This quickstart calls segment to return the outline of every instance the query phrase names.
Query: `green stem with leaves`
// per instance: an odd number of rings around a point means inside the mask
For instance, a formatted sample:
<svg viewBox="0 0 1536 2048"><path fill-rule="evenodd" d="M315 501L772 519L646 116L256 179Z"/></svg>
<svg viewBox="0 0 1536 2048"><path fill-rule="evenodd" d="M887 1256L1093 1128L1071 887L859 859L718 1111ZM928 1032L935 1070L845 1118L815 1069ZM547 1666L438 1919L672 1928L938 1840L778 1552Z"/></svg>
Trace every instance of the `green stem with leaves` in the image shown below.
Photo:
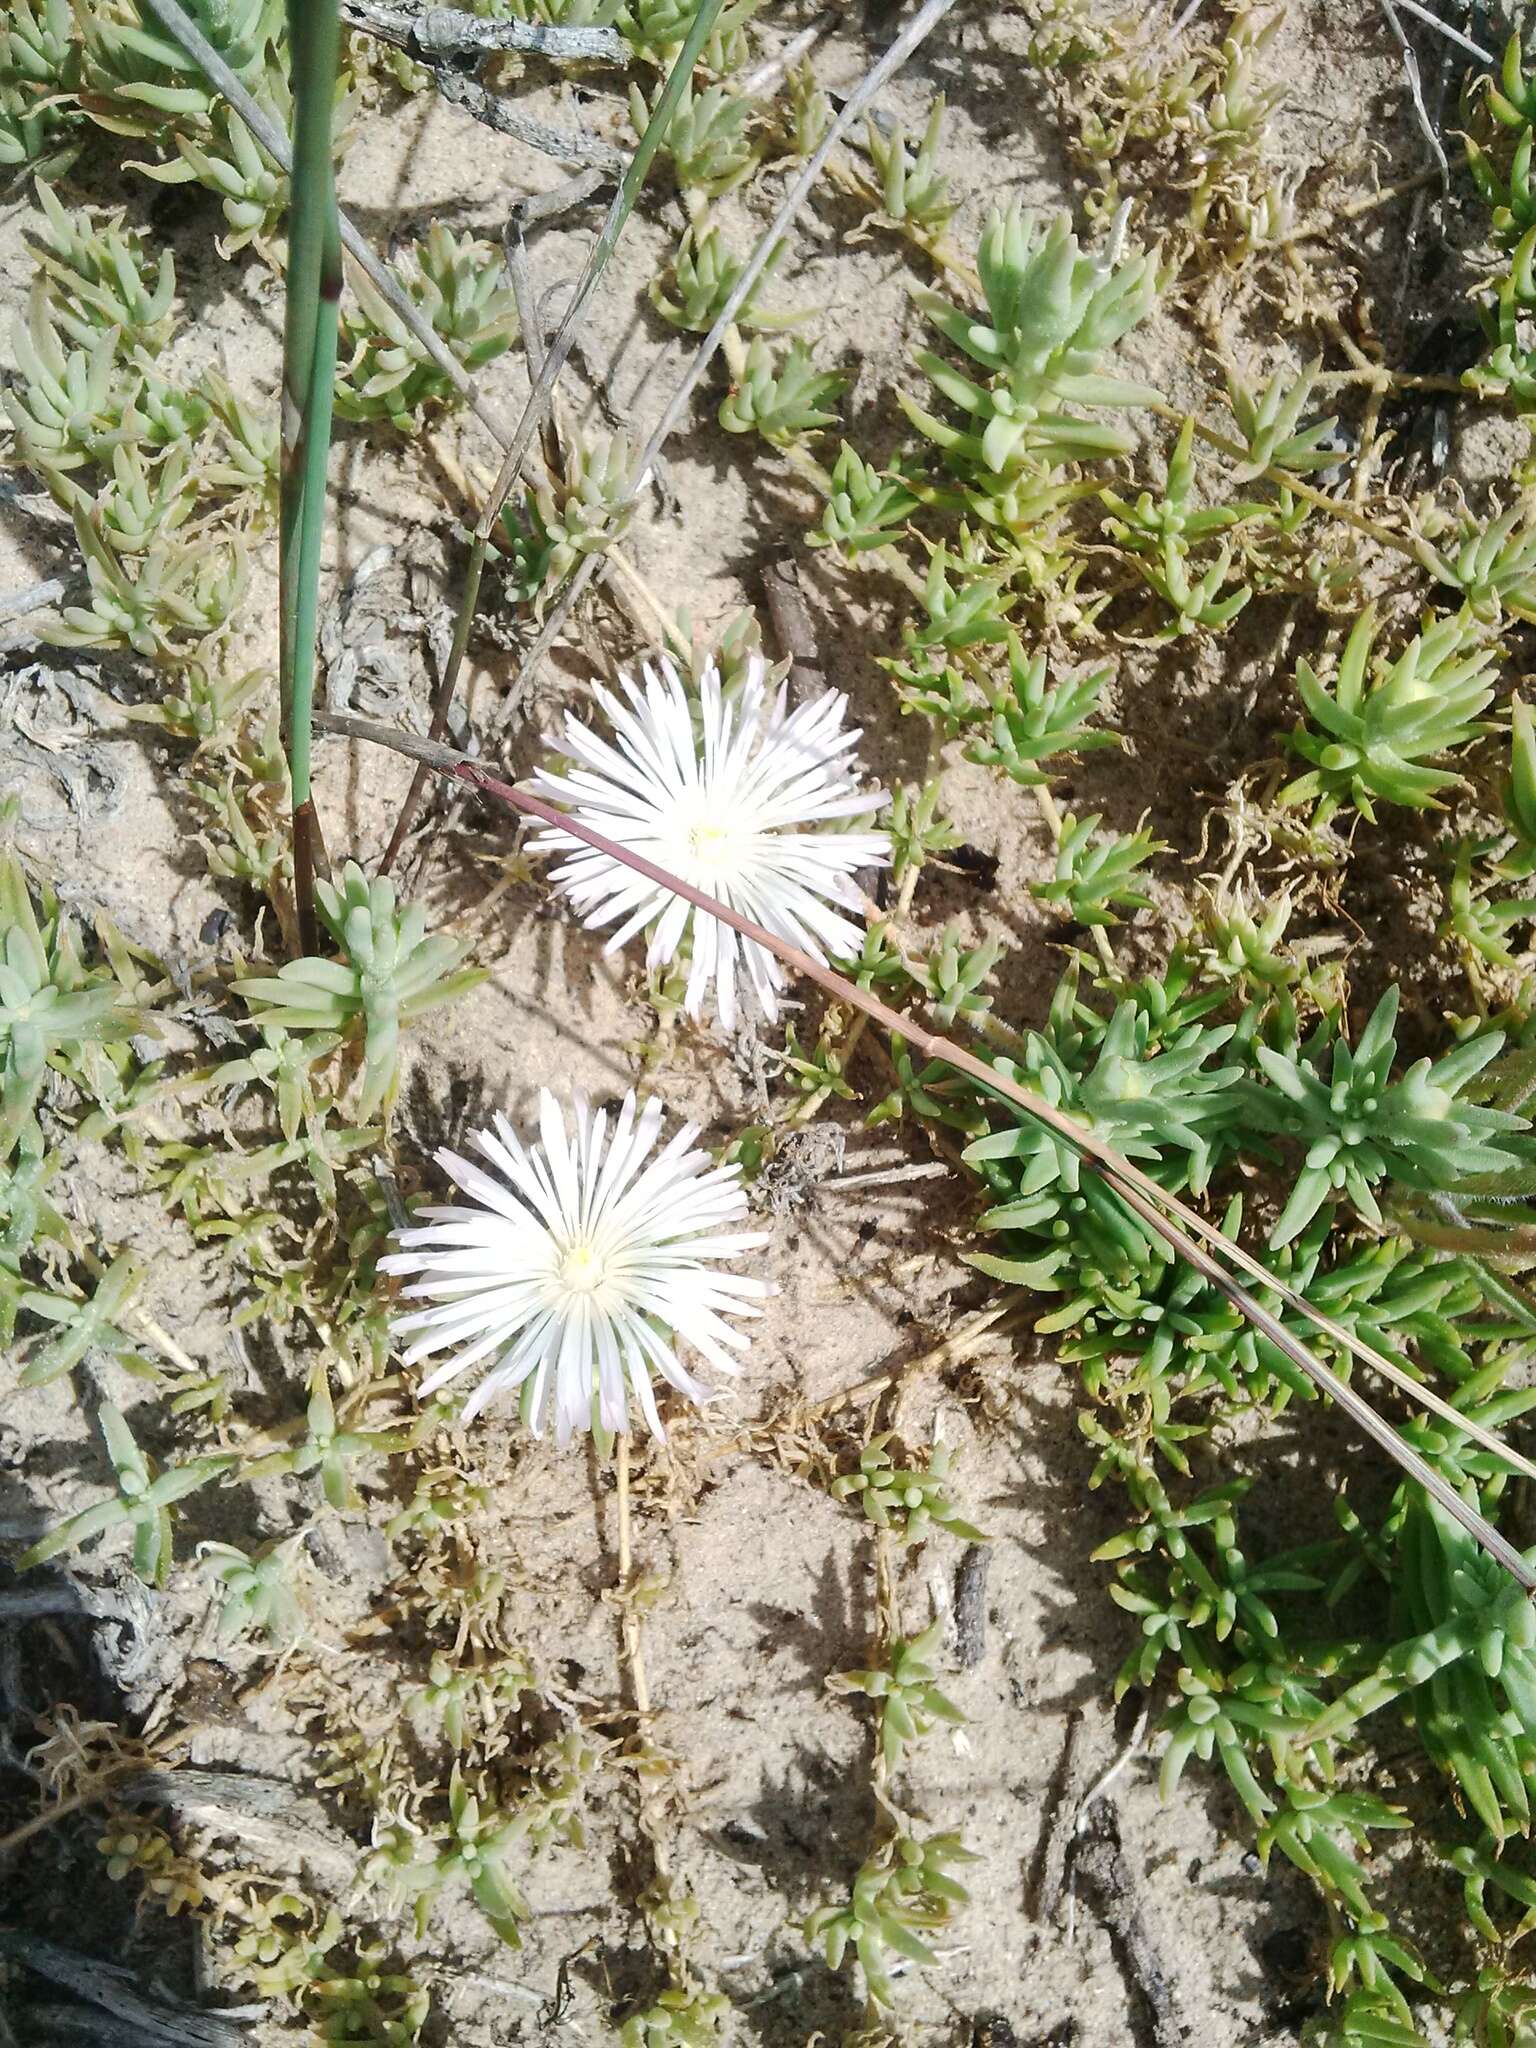
<svg viewBox="0 0 1536 2048"><path fill-rule="evenodd" d="M280 683L283 739L291 780L294 876L301 950L318 951L313 881L327 863L311 786L311 728L317 649L320 559L324 533L342 271L331 129L339 58L338 0L288 0L294 118L283 371L283 461L280 527Z"/></svg>

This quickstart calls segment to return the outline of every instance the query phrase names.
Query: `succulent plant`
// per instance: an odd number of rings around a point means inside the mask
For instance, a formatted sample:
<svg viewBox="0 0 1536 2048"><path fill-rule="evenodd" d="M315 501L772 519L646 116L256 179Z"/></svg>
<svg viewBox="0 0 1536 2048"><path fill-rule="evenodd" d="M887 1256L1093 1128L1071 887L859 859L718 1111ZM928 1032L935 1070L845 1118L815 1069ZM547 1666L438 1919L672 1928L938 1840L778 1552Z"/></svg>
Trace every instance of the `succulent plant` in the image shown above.
<svg viewBox="0 0 1536 2048"><path fill-rule="evenodd" d="M1248 455L1247 466L1238 470L1238 478L1248 478L1276 468L1300 476L1337 462L1337 453L1329 444L1339 422L1333 415L1304 427L1300 420L1307 409L1322 365L1316 358L1295 377L1284 371L1276 372L1257 396L1229 374L1227 399Z"/></svg>
<svg viewBox="0 0 1536 2048"><path fill-rule="evenodd" d="M1242 516L1243 508L1235 506L1196 507L1193 502L1193 420L1186 419L1169 460L1166 483L1161 500L1144 490L1133 503L1106 489L1102 498L1112 515L1105 529L1133 560L1139 572L1170 608L1174 617L1152 637L1166 640L1201 629L1223 629L1244 608L1253 592L1242 586L1223 597L1233 553L1228 544L1201 568L1192 561L1191 545L1231 527Z"/></svg>
<svg viewBox="0 0 1536 2048"><path fill-rule="evenodd" d="M949 195L949 179L938 167L945 103L941 94L935 100L921 138L914 151L904 128L895 123L887 134L873 117L866 122L865 146L876 176L881 201L873 220L915 236L921 242L930 242L940 236L956 211L956 203Z"/></svg>
<svg viewBox="0 0 1536 2048"><path fill-rule="evenodd" d="M1516 138L1508 164L1501 165L1494 150L1474 137L1469 137L1468 158L1472 175L1491 211L1493 232L1508 243L1519 242L1536 222L1536 195L1532 186L1532 153L1536 135L1536 83L1527 73L1518 30L1506 43L1497 84L1488 81L1487 106L1499 126Z"/></svg>
<svg viewBox="0 0 1536 2048"><path fill-rule="evenodd" d="M261 151L244 119L221 98L214 103L208 128L175 132L176 162L140 166L146 175L165 185L195 182L219 197L229 232L218 242L221 255L231 256L273 230L288 204L288 179ZM292 115L287 88L279 73L267 81L258 102L284 132L291 126ZM338 126L346 118L347 107L338 111Z"/></svg>
<svg viewBox="0 0 1536 2048"><path fill-rule="evenodd" d="M1470 1176L1507 1169L1514 1161L1500 1140L1525 1128L1520 1116L1462 1100L1467 1084L1496 1057L1504 1041L1497 1031L1470 1038L1441 1060L1419 1059L1400 1080L1392 1080L1400 991L1394 986L1383 995L1354 1048L1325 1027L1293 1055L1258 1042L1254 1055L1273 1091L1251 1095L1252 1111L1270 1127L1306 1144L1305 1162L1270 1240L1281 1245L1296 1236L1334 1191L1345 1192L1364 1217L1379 1225L1383 1218L1373 1189L1386 1179L1410 1188L1453 1188Z"/></svg>
<svg viewBox="0 0 1536 2048"><path fill-rule="evenodd" d="M1090 927L1116 923L1116 912L1150 907L1151 901L1137 879L1138 871L1158 853L1166 850L1145 828L1129 835L1099 836L1100 813L1078 818L1068 813L1062 820L1062 835L1051 879L1030 885L1032 894L1042 902L1061 906L1074 921Z"/></svg>
<svg viewBox="0 0 1536 2048"><path fill-rule="evenodd" d="M1451 547L1426 545L1423 551L1427 565L1441 582L1461 592L1472 617L1485 626L1497 626L1506 606L1529 612L1536 611L1536 533L1523 506L1516 505L1484 523L1465 522Z"/></svg>
<svg viewBox="0 0 1536 2048"><path fill-rule="evenodd" d="M304 1615L292 1580L308 1532L302 1530L291 1536L270 1541L252 1554L222 1542L206 1541L198 1545L200 1556L215 1563L215 1575L220 1586L218 1636L221 1643L230 1644L244 1634L261 1633L275 1648L291 1647L305 1633Z"/></svg>
<svg viewBox="0 0 1536 2048"><path fill-rule="evenodd" d="M849 1905L817 1909L805 1923L805 1938L823 1951L830 1968L840 1969L850 1948L862 1969L869 1997L877 2007L888 2009L896 2002L888 1951L930 1968L939 1960L923 1936L939 1932L969 1895L951 1873L956 1866L975 1860L956 1833L936 1834L921 1840L904 1832L893 1836L868 1859L855 1880Z"/></svg>
<svg viewBox="0 0 1536 2048"><path fill-rule="evenodd" d="M5 25L0 28L0 169L13 173L30 169L45 181L61 177L71 166L80 146L81 115L73 100L79 84L79 47L70 0L13 0Z"/></svg>
<svg viewBox="0 0 1536 2048"><path fill-rule="evenodd" d="M475 371L508 349L517 332L515 300L505 281L501 251L469 234L458 236L437 222L396 269L404 292L466 371ZM358 313L343 312L341 347L351 353L338 375L335 406L340 417L356 420L388 419L404 431L416 426L427 410L460 402L459 391L413 333L366 278L356 280Z"/></svg>
<svg viewBox="0 0 1536 2048"><path fill-rule="evenodd" d="M274 412L244 400L216 370L205 368L195 391L215 429L199 450L199 481L216 491L240 497L257 521L276 516L280 481L280 430Z"/></svg>
<svg viewBox="0 0 1536 2048"><path fill-rule="evenodd" d="M87 966L81 956L73 925L50 889L40 891L40 917L21 864L14 854L0 855L0 1163L8 1159L34 1124L35 1110L50 1067L78 1060L89 1045L125 1038L142 1027L142 1020L124 1001L122 987L111 970Z"/></svg>
<svg viewBox="0 0 1536 2048"><path fill-rule="evenodd" d="M432 1007L454 999L484 978L478 970L463 968L467 946L444 935L428 935L426 913L417 906L397 907L393 885L382 877L370 883L356 863L348 863L339 888L323 880L315 886L320 918L339 946L340 959L304 958L289 962L275 976L244 979L235 986L264 1024L307 1033L335 1033L353 1038L361 1026L362 1089L357 1112L363 1119L392 1104L399 1086L400 1030Z"/></svg>
<svg viewBox="0 0 1536 2048"><path fill-rule="evenodd" d="M732 433L755 431L771 443L783 446L834 422L836 416L825 406L844 389L848 379L839 373L816 371L808 350L798 341L791 342L781 361L770 346L760 335L751 341L743 370L719 409L720 424Z"/></svg>
<svg viewBox="0 0 1536 2048"><path fill-rule="evenodd" d="M85 561L89 587L87 604L64 604L58 619L45 625L43 635L56 645L86 648L128 648L150 660L172 665L202 656L227 627L246 586L249 570L248 553L238 536L204 533L181 537L155 537L140 549L110 539L95 505L83 506L77 497L74 508L76 538Z"/></svg>
<svg viewBox="0 0 1536 2048"><path fill-rule="evenodd" d="M835 546L850 556L888 544L903 528L920 501L901 481L868 465L846 441L832 469L831 483L820 526L807 535L808 543L817 546Z"/></svg>
<svg viewBox="0 0 1536 2048"><path fill-rule="evenodd" d="M935 1526L967 1542L983 1541L982 1533L966 1521L950 1498L948 1489L954 1455L946 1444L934 1444L926 1458L898 1464L890 1446L894 1440L891 1431L875 1436L861 1451L856 1471L834 1478L829 1489L833 1498L855 1504L876 1527L892 1531L903 1544L921 1543Z"/></svg>
<svg viewBox="0 0 1536 2048"><path fill-rule="evenodd" d="M625 531L634 513L633 458L627 437L618 432L608 438L567 436L560 474L521 500L510 499L501 512L495 553L504 560L506 582L513 595L541 618L545 603L584 556L605 552Z"/></svg>
<svg viewBox="0 0 1536 2048"><path fill-rule="evenodd" d="M120 1410L104 1402L99 1417L101 1431L117 1482L116 1494L66 1519L37 1542L19 1559L19 1569L27 1570L121 1525L133 1535L133 1569L148 1585L164 1586L172 1563L174 1503L222 1476L239 1461L234 1453L208 1454L160 1469L139 1448Z"/></svg>
<svg viewBox="0 0 1536 2048"><path fill-rule="evenodd" d="M927 1734L937 1722L960 1726L966 1717L938 1688L933 1658L943 1633L943 1620L938 1620L912 1639L897 1638L891 1643L886 1665L878 1669L834 1673L827 1678L828 1690L839 1693L859 1693L878 1703L881 1750L888 1770L899 1769L907 1745Z"/></svg>
<svg viewBox="0 0 1536 2048"><path fill-rule="evenodd" d="M649 2007L625 2020L618 2034L620 2048L715 2048L731 2012L731 2001L722 1994L712 1993L694 1984L665 1989Z"/></svg>
<svg viewBox="0 0 1536 2048"><path fill-rule="evenodd" d="M290 1448L266 1454L250 1463L246 1475L256 1479L274 1474L317 1475L325 1504L337 1512L356 1511L363 1504L350 1468L355 1459L388 1455L414 1446L420 1430L416 1424L385 1430L363 1430L339 1426L329 1369L323 1362L311 1372L303 1435Z"/></svg>
<svg viewBox="0 0 1536 2048"><path fill-rule="evenodd" d="M1429 621L1394 661L1371 660L1377 628L1376 606L1370 604L1356 619L1330 687L1305 659L1297 665L1296 687L1311 722L1300 722L1288 745L1315 765L1281 791L1282 803L1313 803L1315 822L1324 824L1346 803L1374 822L1378 800L1419 809L1436 808L1439 794L1462 780L1453 769L1439 765L1447 755L1493 729L1480 718L1492 698L1496 650L1484 643L1469 616L1457 614Z"/></svg>
<svg viewBox="0 0 1536 2048"><path fill-rule="evenodd" d="M169 247L151 261L142 235L124 231L122 209L95 222L89 210L66 210L48 183L39 179L36 190L43 223L32 251L60 326L76 344L90 349L106 330L116 330L124 343L156 351L168 338L174 321L175 264Z"/></svg>
<svg viewBox="0 0 1536 2048"><path fill-rule="evenodd" d="M961 474L991 487L1007 481L1027 466L1052 465L1127 453L1133 444L1123 430L1073 408L1120 409L1157 402L1155 389L1103 372L1102 358L1150 312L1158 287L1155 262L1145 254L1118 261L1084 254L1065 214L1044 227L1019 205L992 212L982 236L977 261L989 316L985 323L933 293L919 294L918 302L940 334L981 369L983 382L927 350L916 357L939 393L966 422L956 428L900 393L906 415Z"/></svg>
<svg viewBox="0 0 1536 2048"><path fill-rule="evenodd" d="M720 81L697 90L690 80L673 110L662 144L679 184L717 198L748 179L757 164L758 152L747 133L754 110L751 102ZM638 134L643 133L660 99L660 86L654 102L648 101L640 86L633 82L629 89L630 118Z"/></svg>
<svg viewBox="0 0 1536 2048"><path fill-rule="evenodd" d="M668 292L666 279L653 280L649 292L652 304L668 323L689 332L707 333L725 306L745 264L730 253L717 227L710 225L701 229L688 227L671 266L672 294ZM753 328L777 329L792 326L801 315L772 313L756 305L755 290L734 313L734 324L744 332ZM760 282L770 274L780 253L777 249L762 273Z"/></svg>
<svg viewBox="0 0 1536 2048"><path fill-rule="evenodd" d="M119 135L155 140L211 122L220 94L166 30L145 20L133 0L99 0L82 13L84 108L99 126ZM188 0L187 12L198 30L247 87L255 88L265 76L284 32L282 0Z"/></svg>
<svg viewBox="0 0 1536 2048"><path fill-rule="evenodd" d="M699 0L623 0L621 5L609 10L626 41L640 57L664 70L688 36L698 11ZM699 60L704 69L719 77L739 70L747 60L749 47L745 31L756 13L760 0L728 0L720 8Z"/></svg>
<svg viewBox="0 0 1536 2048"><path fill-rule="evenodd" d="M48 478L106 460L122 432L131 384L125 377L118 330L108 328L82 346L61 333L46 285L38 279L29 295L26 322L12 322L12 358L18 380L0 393L14 431L16 455L33 470Z"/></svg>
<svg viewBox="0 0 1536 2048"><path fill-rule="evenodd" d="M119 440L110 450L106 477L94 495L87 494L76 482L61 478L57 491L64 504L114 558L140 556L159 541L168 554L176 545L173 536L189 521L196 507L196 486L189 475L187 452L179 447L157 461L147 456L141 445Z"/></svg>

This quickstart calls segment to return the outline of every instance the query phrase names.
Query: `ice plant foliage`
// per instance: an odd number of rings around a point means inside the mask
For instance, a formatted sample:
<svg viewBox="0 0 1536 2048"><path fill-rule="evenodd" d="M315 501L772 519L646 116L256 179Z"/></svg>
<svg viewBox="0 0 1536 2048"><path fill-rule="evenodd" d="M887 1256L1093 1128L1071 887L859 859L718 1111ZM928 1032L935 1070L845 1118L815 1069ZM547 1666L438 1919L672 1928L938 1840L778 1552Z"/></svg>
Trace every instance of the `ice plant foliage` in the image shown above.
<svg viewBox="0 0 1536 2048"><path fill-rule="evenodd" d="M715 1166L696 1145L698 1127L685 1124L657 1151L663 1113L660 1103L626 1096L615 1117L575 1099L573 1131L553 1095L541 1091L538 1142L524 1145L503 1116L473 1138L493 1172L444 1149L436 1159L469 1202L425 1210L428 1223L399 1232L400 1249L379 1262L385 1271L413 1276L403 1292L429 1302L396 1322L396 1333L409 1339L406 1363L449 1352L421 1385L424 1397L487 1359L491 1366L465 1406L466 1421L502 1394L519 1391L523 1418L540 1435L551 1412L560 1447L595 1421L607 1433L627 1430L632 1399L653 1434L663 1434L652 1384L655 1375L694 1401L707 1392L678 1360L679 1339L725 1373L738 1370L732 1352L749 1342L726 1318L755 1316L768 1284L717 1264L765 1245L766 1234L736 1230L748 1208L737 1165Z"/></svg>
<svg viewBox="0 0 1536 2048"><path fill-rule="evenodd" d="M611 741L567 713L563 733L564 771L541 767L529 786L592 829L714 896L823 964L832 955L857 956L863 944L855 871L889 863L890 841L882 830L836 828L835 822L880 810L887 795L860 788L853 753L861 732L844 726L848 699L834 690L790 710L783 686L770 694L761 657L754 656L739 690L726 691L713 662L704 671L695 700L669 661L643 667L643 684L621 677L619 695L594 685L594 695L613 732ZM594 927L617 925L606 947L611 953L643 928L649 932L648 963L654 969L687 954L685 1008L698 1018L711 991L721 1028L733 1030L745 990L766 1018L775 1018L785 970L768 952L624 865L557 828L546 828L530 840L533 851L564 856L551 877Z"/></svg>

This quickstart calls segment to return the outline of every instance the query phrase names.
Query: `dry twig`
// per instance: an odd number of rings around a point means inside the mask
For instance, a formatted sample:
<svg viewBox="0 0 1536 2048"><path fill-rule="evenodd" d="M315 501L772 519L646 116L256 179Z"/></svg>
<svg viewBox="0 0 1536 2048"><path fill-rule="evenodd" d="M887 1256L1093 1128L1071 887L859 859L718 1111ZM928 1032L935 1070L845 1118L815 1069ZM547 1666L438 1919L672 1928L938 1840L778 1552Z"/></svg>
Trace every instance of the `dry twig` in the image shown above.
<svg viewBox="0 0 1536 2048"><path fill-rule="evenodd" d="M769 561L762 574L763 591L781 655L790 661L788 681L790 695L797 703L811 700L825 693L827 685L818 650L817 637L793 555L787 552Z"/></svg>
<svg viewBox="0 0 1536 2048"><path fill-rule="evenodd" d="M507 51L538 55L553 62L590 61L626 62L627 52L621 36L611 27L561 27L515 20L488 19L458 8L438 7L411 9L377 4L377 0L342 0L341 11L343 21L399 48L430 66L436 59L472 57Z"/></svg>
<svg viewBox="0 0 1536 2048"><path fill-rule="evenodd" d="M23 1964L46 1980L125 2022L132 2031L130 2038L144 2043L146 2048L244 2048L251 2038L242 2024L227 2015L207 2012L160 1994L145 1991L130 1971L59 1946L19 1930L0 1928L0 1957Z"/></svg>
<svg viewBox="0 0 1536 2048"><path fill-rule="evenodd" d="M957 1662L962 1669L970 1669L980 1663L985 1652L987 1620L987 1581L992 1554L989 1544L973 1543L967 1547L956 1570L953 1606Z"/></svg>
<svg viewBox="0 0 1536 2048"><path fill-rule="evenodd" d="M1175 1995L1160 1956L1139 1910L1133 1874L1121 1848L1117 1811L1110 1802L1100 1797L1090 1804L1073 1839L1071 1873L1092 1909L1107 1928L1126 1977L1143 2004L1148 2021L1147 2034L1155 2048L1184 2048L1185 2034Z"/></svg>

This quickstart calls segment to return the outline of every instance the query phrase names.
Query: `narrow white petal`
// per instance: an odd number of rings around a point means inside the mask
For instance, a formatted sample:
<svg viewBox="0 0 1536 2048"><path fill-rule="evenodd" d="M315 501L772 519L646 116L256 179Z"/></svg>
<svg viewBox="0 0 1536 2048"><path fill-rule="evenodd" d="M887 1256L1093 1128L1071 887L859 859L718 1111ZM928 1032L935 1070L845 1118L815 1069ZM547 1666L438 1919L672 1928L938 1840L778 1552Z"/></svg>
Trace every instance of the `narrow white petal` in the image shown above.
<svg viewBox="0 0 1536 2048"><path fill-rule="evenodd" d="M698 1127L685 1123L662 1142L662 1105L627 1095L616 1111L593 1110L579 1097L567 1111L549 1091L540 1092L537 1142L527 1143L500 1114L471 1140L491 1171L444 1151L438 1162L468 1200L426 1209L379 1264L413 1305L394 1320L406 1364L433 1359L420 1390L429 1395L478 1365L486 1369L461 1412L466 1421L503 1395L516 1393L528 1428L539 1435L551 1418L559 1446L590 1428L594 1404L605 1429L627 1429L634 1416L660 1434L653 1376L696 1402L708 1394L676 1356L679 1339L727 1374L749 1341L740 1323L757 1315L768 1283L731 1269L731 1261L761 1249L765 1234L741 1228L748 1206L738 1167L716 1165L698 1146ZM691 741L692 727L676 676L650 679L674 748ZM719 712L715 742L724 750L734 744L729 706Z"/></svg>
<svg viewBox="0 0 1536 2048"><path fill-rule="evenodd" d="M761 657L752 656L745 679L727 697L714 662L707 664L694 695L669 660L643 665L639 678L621 676L617 693L595 685L592 697L609 730L606 735L568 715L559 747L569 766L539 766L529 785L586 826L735 908L819 962L861 950L860 898L851 878L859 869L889 864L891 842L883 831L837 829L837 822L878 811L889 802L885 792L860 787L856 749L861 730L847 723L848 700L835 690L791 709L782 685L769 700ZM686 954L684 1010L699 1019L712 1007L721 1029L732 1031L744 1000L772 1019L786 976L775 956L612 857L555 828L543 828L527 842L535 854L561 856L550 877L593 928L611 928L605 951L616 951L644 930L648 966L660 970Z"/></svg>

